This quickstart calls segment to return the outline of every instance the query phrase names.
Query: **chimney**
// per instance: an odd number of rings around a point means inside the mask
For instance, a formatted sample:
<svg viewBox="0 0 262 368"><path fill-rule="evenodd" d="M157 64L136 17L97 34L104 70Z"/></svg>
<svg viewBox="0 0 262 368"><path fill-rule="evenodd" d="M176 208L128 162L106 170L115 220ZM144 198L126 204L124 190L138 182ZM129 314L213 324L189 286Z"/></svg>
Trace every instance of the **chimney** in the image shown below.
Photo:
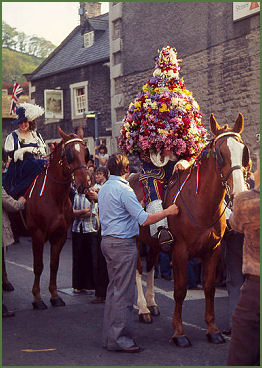
<svg viewBox="0 0 262 368"><path fill-rule="evenodd" d="M87 18L92 18L101 15L101 3L99 2L80 2L79 14L80 16L80 24L83 25L83 24Z"/></svg>

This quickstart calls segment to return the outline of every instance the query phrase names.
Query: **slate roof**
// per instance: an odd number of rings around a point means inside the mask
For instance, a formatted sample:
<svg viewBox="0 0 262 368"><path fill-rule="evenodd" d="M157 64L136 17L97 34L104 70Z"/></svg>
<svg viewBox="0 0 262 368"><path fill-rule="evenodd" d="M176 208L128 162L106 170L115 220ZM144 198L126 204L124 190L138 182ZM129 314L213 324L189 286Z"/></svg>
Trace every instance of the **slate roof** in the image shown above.
<svg viewBox="0 0 262 368"><path fill-rule="evenodd" d="M109 48L109 19L108 12L98 17L87 20L95 32L99 31L97 35L95 33L95 42L91 47L85 48L83 46L83 40L82 29L80 25L75 28L67 37L43 62L28 78L31 82L32 81L68 70L75 69L82 66L99 62L109 60L110 51Z"/></svg>

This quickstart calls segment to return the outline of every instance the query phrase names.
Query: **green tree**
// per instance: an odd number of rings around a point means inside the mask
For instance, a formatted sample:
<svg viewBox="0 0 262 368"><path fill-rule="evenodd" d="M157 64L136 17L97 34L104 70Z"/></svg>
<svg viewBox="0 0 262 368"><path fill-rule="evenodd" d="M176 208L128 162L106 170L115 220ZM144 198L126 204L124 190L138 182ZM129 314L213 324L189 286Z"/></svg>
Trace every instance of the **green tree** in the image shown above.
<svg viewBox="0 0 262 368"><path fill-rule="evenodd" d="M17 29L10 26L5 22L3 20L2 29L2 47L6 47L11 49L15 49L17 41L15 39L18 34L19 33L15 30Z"/></svg>

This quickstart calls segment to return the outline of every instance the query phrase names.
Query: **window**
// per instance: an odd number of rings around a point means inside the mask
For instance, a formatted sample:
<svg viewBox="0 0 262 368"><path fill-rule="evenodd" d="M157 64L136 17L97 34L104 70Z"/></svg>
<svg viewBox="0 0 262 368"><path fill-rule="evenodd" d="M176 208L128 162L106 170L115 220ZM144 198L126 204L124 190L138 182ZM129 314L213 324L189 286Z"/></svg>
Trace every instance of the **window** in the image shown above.
<svg viewBox="0 0 262 368"><path fill-rule="evenodd" d="M85 33L84 36L84 48L87 48L93 45L94 41L94 31L90 31L92 32Z"/></svg>
<svg viewBox="0 0 262 368"><path fill-rule="evenodd" d="M71 95L71 115L72 119L82 118L83 117L83 113L88 110L88 83L89 82L85 81L83 82L77 83L70 85Z"/></svg>

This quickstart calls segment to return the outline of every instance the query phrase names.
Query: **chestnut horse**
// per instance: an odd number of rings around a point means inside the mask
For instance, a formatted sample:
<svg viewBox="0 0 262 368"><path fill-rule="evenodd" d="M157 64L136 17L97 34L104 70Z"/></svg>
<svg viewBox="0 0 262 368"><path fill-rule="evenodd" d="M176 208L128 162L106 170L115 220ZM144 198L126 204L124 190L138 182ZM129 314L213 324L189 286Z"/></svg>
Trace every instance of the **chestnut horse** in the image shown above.
<svg viewBox="0 0 262 368"><path fill-rule="evenodd" d="M32 237L32 243L34 263L34 273L35 277L32 291L34 298L33 305L34 309L46 309L47 307L41 298L40 289L40 279L43 269L43 253L44 243L49 240L51 245L50 256L50 278L49 289L51 296L50 302L54 306L65 306L64 301L58 295L56 281L59 264L59 256L67 237L67 231L72 221L72 206L69 195L71 184L76 187L79 193L83 193L88 186L87 181L87 169L86 164L89 158L89 153L83 141L74 134L67 135L58 127L59 133L62 139L51 154L49 160L46 170L39 175L32 184L27 193L26 212L26 223Z"/></svg>
<svg viewBox="0 0 262 368"><path fill-rule="evenodd" d="M186 170L174 174L169 182L164 202L164 209L175 202L179 208L179 214L168 218L169 227L175 239L175 244L172 251L172 261L174 280L174 290L175 308L173 318L173 326L174 332L172 338L175 344L181 347L187 347L191 344L182 327L182 305L186 296L187 266L188 260L197 257L202 260L204 276L204 291L206 303L205 318L208 327L207 332L207 339L214 344L223 343L224 339L215 323L214 306L216 268L220 257L220 243L226 227L226 222L223 203L226 193L231 195L247 189L245 181L244 173L250 161L249 149L244 145L240 135L244 127L244 120L242 114L237 117L233 129L229 129L227 125L220 127L211 113L210 122L210 129L214 137L201 153L199 157L191 167ZM150 312L154 315L160 314L154 298L153 284L154 280L154 268L147 275L148 284L145 299L142 293L141 277L137 271L139 319L145 322L151 322ZM140 240L151 246L151 267L159 249L156 239L150 237L149 227L140 227ZM130 184L135 191L139 201L143 199L142 189L138 181L139 173L130 177Z"/></svg>

